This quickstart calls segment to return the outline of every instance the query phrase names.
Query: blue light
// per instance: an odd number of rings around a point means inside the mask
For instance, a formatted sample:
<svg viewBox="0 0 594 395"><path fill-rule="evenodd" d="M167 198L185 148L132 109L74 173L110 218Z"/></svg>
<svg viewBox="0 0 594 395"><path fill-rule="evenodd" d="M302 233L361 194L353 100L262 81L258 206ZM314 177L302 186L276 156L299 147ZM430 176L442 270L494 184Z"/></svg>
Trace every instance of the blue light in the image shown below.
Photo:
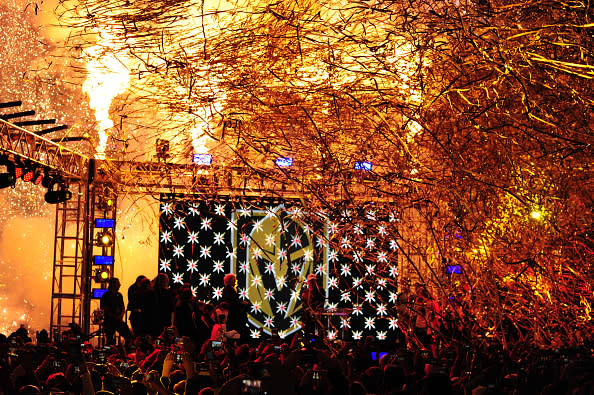
<svg viewBox="0 0 594 395"><path fill-rule="evenodd" d="M197 165L208 166L210 166L212 162L212 155L208 154L193 154L193 163Z"/></svg>
<svg viewBox="0 0 594 395"><path fill-rule="evenodd" d="M280 157L275 160L275 164L279 167L288 167L292 166L293 162L293 158L291 157Z"/></svg>
<svg viewBox="0 0 594 395"><path fill-rule="evenodd" d="M95 255L94 258L94 265L113 265L114 261L114 257L112 256L105 256Z"/></svg>
<svg viewBox="0 0 594 395"><path fill-rule="evenodd" d="M449 274L462 274L462 270L460 265L447 265L446 268L446 272Z"/></svg>
<svg viewBox="0 0 594 395"><path fill-rule="evenodd" d="M107 291L107 289L99 288L94 288L92 291L92 297L96 299L100 299Z"/></svg>
<svg viewBox="0 0 594 395"><path fill-rule="evenodd" d="M356 163L355 161L354 169L356 170L371 171L372 169L372 163L369 161L357 161Z"/></svg>
<svg viewBox="0 0 594 395"><path fill-rule="evenodd" d="M115 220L113 219L100 218L96 218L95 221L95 228L114 228L115 224Z"/></svg>

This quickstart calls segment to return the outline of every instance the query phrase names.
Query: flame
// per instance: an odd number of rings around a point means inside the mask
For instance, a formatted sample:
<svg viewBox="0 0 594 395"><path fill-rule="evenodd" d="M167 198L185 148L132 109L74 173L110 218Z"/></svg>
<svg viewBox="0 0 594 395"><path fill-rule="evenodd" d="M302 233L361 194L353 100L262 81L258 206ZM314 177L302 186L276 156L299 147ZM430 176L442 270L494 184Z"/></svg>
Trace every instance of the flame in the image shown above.
<svg viewBox="0 0 594 395"><path fill-rule="evenodd" d="M130 80L129 70L127 66L127 59L121 60L122 56L116 58L115 51L115 36L109 33L101 32L96 45L87 49L84 54L87 61L86 69L87 71L87 77L82 87L89 98L89 106L95 110L95 116L98 123L99 144L97 145L95 157L98 159L105 159L105 151L109 134L109 130L115 125L109 116L109 110L112 100L119 94L123 93L128 88Z"/></svg>

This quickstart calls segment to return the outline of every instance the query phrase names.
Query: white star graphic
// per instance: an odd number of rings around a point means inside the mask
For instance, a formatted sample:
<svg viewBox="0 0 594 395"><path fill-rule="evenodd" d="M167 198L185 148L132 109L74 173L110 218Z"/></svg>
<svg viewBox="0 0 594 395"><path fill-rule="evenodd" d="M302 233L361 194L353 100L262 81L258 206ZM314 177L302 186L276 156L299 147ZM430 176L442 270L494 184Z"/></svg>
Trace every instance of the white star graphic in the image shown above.
<svg viewBox="0 0 594 395"><path fill-rule="evenodd" d="M254 339L259 339L261 336L260 330L258 329L251 329L250 332L250 337Z"/></svg>
<svg viewBox="0 0 594 395"><path fill-rule="evenodd" d="M243 273L245 273L247 270L247 266L248 266L247 262L242 262L239 267L239 271Z"/></svg>
<svg viewBox="0 0 594 395"><path fill-rule="evenodd" d="M328 257L329 261L334 262L338 260L338 254L334 249L330 250L329 255Z"/></svg>
<svg viewBox="0 0 594 395"><path fill-rule="evenodd" d="M383 303L379 303L377 306L376 313L378 316L382 317L385 315L387 315L387 311L386 307Z"/></svg>
<svg viewBox="0 0 594 395"><path fill-rule="evenodd" d="M208 274L201 274L200 277L199 281L199 285L204 286L205 286L209 285L210 281L210 277L211 275L210 273Z"/></svg>
<svg viewBox="0 0 594 395"><path fill-rule="evenodd" d="M331 288L337 288L338 290L338 279L334 277L330 276L328 279L328 286Z"/></svg>
<svg viewBox="0 0 594 395"><path fill-rule="evenodd" d="M227 249L226 254L226 258L228 259L235 258L237 257L234 249L228 250L230 249Z"/></svg>
<svg viewBox="0 0 594 395"><path fill-rule="evenodd" d="M372 330L370 329L375 329L375 318L373 317L365 317L365 329Z"/></svg>
<svg viewBox="0 0 594 395"><path fill-rule="evenodd" d="M398 296L397 293L391 292L389 294L389 303L396 303L397 301Z"/></svg>
<svg viewBox="0 0 594 395"><path fill-rule="evenodd" d="M353 304L352 316L353 315L362 315L363 313L362 309L360 304Z"/></svg>
<svg viewBox="0 0 594 395"><path fill-rule="evenodd" d="M239 298L243 300L247 300L248 298L248 292L246 288L239 288L238 291Z"/></svg>
<svg viewBox="0 0 594 395"><path fill-rule="evenodd" d="M281 302L277 304L276 309L277 314L286 314L287 310L287 306L285 302Z"/></svg>
<svg viewBox="0 0 594 395"><path fill-rule="evenodd" d="M275 245L275 241L276 235L272 234L268 234L265 239L265 244L269 247L271 247Z"/></svg>
<svg viewBox="0 0 594 395"><path fill-rule="evenodd" d="M198 233L193 231L189 233L187 243L194 244L194 243L198 243Z"/></svg>
<svg viewBox="0 0 594 395"><path fill-rule="evenodd" d="M390 248L393 250L394 250L398 249L398 244L396 240L391 240L389 243Z"/></svg>
<svg viewBox="0 0 594 395"><path fill-rule="evenodd" d="M213 298L217 300L221 298L222 296L223 291L223 287L215 287L213 290Z"/></svg>
<svg viewBox="0 0 594 395"><path fill-rule="evenodd" d="M201 230L210 230L212 226L211 223L211 219L207 217L205 219L204 217L202 221L201 222Z"/></svg>
<svg viewBox="0 0 594 395"><path fill-rule="evenodd" d="M224 244L224 233L216 233L215 231L214 235L214 239L213 243L219 245Z"/></svg>
<svg viewBox="0 0 594 395"><path fill-rule="evenodd" d="M366 302L371 303L375 301L375 293L373 290L369 290L365 292L365 301L368 301Z"/></svg>
<svg viewBox="0 0 594 395"><path fill-rule="evenodd" d="M270 316L268 316L264 321L265 326L270 328L273 327L274 327L274 318Z"/></svg>
<svg viewBox="0 0 594 395"><path fill-rule="evenodd" d="M387 233L385 225L379 225L378 228L378 235L383 236L387 235Z"/></svg>
<svg viewBox="0 0 594 395"><path fill-rule="evenodd" d="M389 321L389 328L390 330L394 330L398 328L398 320L396 318L392 317L391 317Z"/></svg>
<svg viewBox="0 0 594 395"><path fill-rule="evenodd" d="M161 208L161 212L168 215L173 214L173 207L172 203L164 203Z"/></svg>
<svg viewBox="0 0 594 395"><path fill-rule="evenodd" d="M174 228L177 229L181 229L185 226L184 219L180 217L176 217L174 221Z"/></svg>
<svg viewBox="0 0 594 395"><path fill-rule="evenodd" d="M348 237L347 238L346 236L341 239L341 248L346 249L352 248L351 247L351 243Z"/></svg>
<svg viewBox="0 0 594 395"><path fill-rule="evenodd" d="M260 311L260 302L256 302L258 301L252 303L251 310L252 313L256 313Z"/></svg>
<svg viewBox="0 0 594 395"><path fill-rule="evenodd" d="M205 258L210 258L211 256L210 249L211 251L211 246L203 246L201 247L200 248L200 257Z"/></svg>
<svg viewBox="0 0 594 395"><path fill-rule="evenodd" d="M192 204L189 208L188 210L188 214L193 216L199 214L199 210L196 204Z"/></svg>
<svg viewBox="0 0 594 395"><path fill-rule="evenodd" d="M386 338L386 332L384 331L377 331L377 336L376 336L378 340L385 340Z"/></svg>
<svg viewBox="0 0 594 395"><path fill-rule="evenodd" d="M187 271L193 273L193 272L198 270L198 262L194 260L188 260L187 263Z"/></svg>
<svg viewBox="0 0 594 395"><path fill-rule="evenodd" d="M172 241L172 233L169 231L164 231L161 235L161 237L160 241L166 244Z"/></svg>
<svg viewBox="0 0 594 395"><path fill-rule="evenodd" d="M303 250L303 258L305 262L308 262L312 260L313 258L313 251L310 249L312 248L307 248Z"/></svg>
<svg viewBox="0 0 594 395"><path fill-rule="evenodd" d="M184 255L183 246L179 245L175 245L173 251L173 257L183 257Z"/></svg>
<svg viewBox="0 0 594 395"><path fill-rule="evenodd" d="M215 272L219 273L220 272L224 272L224 262L219 260L215 260L214 262L213 260L213 272Z"/></svg>
<svg viewBox="0 0 594 395"><path fill-rule="evenodd" d="M361 340L362 336L362 332L360 331L353 331L352 334L353 339L356 340Z"/></svg>
<svg viewBox="0 0 594 395"><path fill-rule="evenodd" d="M389 273L392 278L396 278L398 275L398 268L394 266L390 266L389 269Z"/></svg>
<svg viewBox="0 0 594 395"><path fill-rule="evenodd" d="M262 285L262 281L260 276L256 275L252 277L251 284L253 286L260 286Z"/></svg>
<svg viewBox="0 0 594 395"><path fill-rule="evenodd" d="M237 230L237 225L236 221L231 221L230 219L227 223L226 229L229 230Z"/></svg>
<svg viewBox="0 0 594 395"><path fill-rule="evenodd" d="M260 232L263 230L263 220L258 220L253 223L253 227L252 231L253 233Z"/></svg>
<svg viewBox="0 0 594 395"><path fill-rule="evenodd" d="M351 266L347 264L341 264L341 275L344 276L350 276L351 274Z"/></svg>
<svg viewBox="0 0 594 395"><path fill-rule="evenodd" d="M167 259L161 259L160 262L160 270L165 272L170 271L171 271L171 267L170 264L171 260Z"/></svg>
<svg viewBox="0 0 594 395"><path fill-rule="evenodd" d="M215 214L221 216L225 216L225 205L221 204L219 204L215 206Z"/></svg>
<svg viewBox="0 0 594 395"><path fill-rule="evenodd" d="M174 283L176 283L183 284L183 274L181 273L173 273L172 278Z"/></svg>
<svg viewBox="0 0 594 395"><path fill-rule="evenodd" d="M377 258L378 263L387 263L387 253L384 251L382 251L378 253Z"/></svg>
<svg viewBox="0 0 594 395"><path fill-rule="evenodd" d="M341 294L341 301L344 302L350 302L351 300L351 296L349 292L345 292Z"/></svg>
<svg viewBox="0 0 594 395"><path fill-rule="evenodd" d="M274 290L270 289L266 289L265 294L264 296L266 300L274 300Z"/></svg>

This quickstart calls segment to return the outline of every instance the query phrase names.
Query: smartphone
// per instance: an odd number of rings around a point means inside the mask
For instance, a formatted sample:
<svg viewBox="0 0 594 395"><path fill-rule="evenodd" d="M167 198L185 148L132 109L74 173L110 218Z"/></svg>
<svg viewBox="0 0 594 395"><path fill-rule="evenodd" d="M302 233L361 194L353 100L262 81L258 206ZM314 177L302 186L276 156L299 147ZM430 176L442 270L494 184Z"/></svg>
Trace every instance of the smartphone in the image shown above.
<svg viewBox="0 0 594 395"><path fill-rule="evenodd" d="M213 340L212 339L211 344L212 349L217 350L221 348L222 344L222 342L221 341L217 341Z"/></svg>
<svg viewBox="0 0 594 395"><path fill-rule="evenodd" d="M176 353L175 359L176 363L182 363L183 361L183 354L181 353Z"/></svg>
<svg viewBox="0 0 594 395"><path fill-rule="evenodd" d="M250 380L244 379L242 382L242 388L241 393L244 394L260 394L261 392L261 380Z"/></svg>

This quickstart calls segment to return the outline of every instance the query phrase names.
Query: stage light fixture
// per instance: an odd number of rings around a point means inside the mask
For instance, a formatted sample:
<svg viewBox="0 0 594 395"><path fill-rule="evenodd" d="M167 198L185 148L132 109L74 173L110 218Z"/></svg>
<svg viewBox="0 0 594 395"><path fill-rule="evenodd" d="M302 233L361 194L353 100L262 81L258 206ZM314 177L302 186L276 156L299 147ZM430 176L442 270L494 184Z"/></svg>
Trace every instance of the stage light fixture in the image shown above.
<svg viewBox="0 0 594 395"><path fill-rule="evenodd" d="M44 170L40 167L36 167L34 171L33 177L32 180L31 180L34 185L38 185L41 184L44 177Z"/></svg>
<svg viewBox="0 0 594 395"><path fill-rule="evenodd" d="M95 282L102 283L107 283L110 277L110 275L109 270L101 268L103 269L99 269L95 270L94 276Z"/></svg>
<svg viewBox="0 0 594 395"><path fill-rule="evenodd" d="M0 155L0 171L4 170L0 174L0 188L10 187L14 186L16 182L16 178L14 173L15 169L14 163L9 159L7 155Z"/></svg>
<svg viewBox="0 0 594 395"><path fill-rule="evenodd" d="M211 166L212 162L212 155L203 153L201 154L193 154L192 160L195 165L202 166Z"/></svg>
<svg viewBox="0 0 594 395"><path fill-rule="evenodd" d="M44 197L46 202L51 204L55 204L64 202L72 198L72 193L69 191L67 186L63 183L54 183L46 193ZM53 190L54 185L58 185L58 190Z"/></svg>
<svg viewBox="0 0 594 395"><path fill-rule="evenodd" d="M29 182L33 180L35 172L35 167L31 162L27 161L25 161L23 171L22 178L24 182Z"/></svg>
<svg viewBox="0 0 594 395"><path fill-rule="evenodd" d="M169 141L164 139L159 139L159 137L156 141L156 150L157 158L166 160L169 156Z"/></svg>
<svg viewBox="0 0 594 395"><path fill-rule="evenodd" d="M51 171L47 168L46 167L44 176L41 182L41 184L44 188L51 189L53 185L57 182L58 178L58 176Z"/></svg>
<svg viewBox="0 0 594 395"><path fill-rule="evenodd" d="M98 246L107 247L109 247L113 245L113 235L110 231L106 230L102 230L104 231L98 233L97 235L96 242Z"/></svg>

